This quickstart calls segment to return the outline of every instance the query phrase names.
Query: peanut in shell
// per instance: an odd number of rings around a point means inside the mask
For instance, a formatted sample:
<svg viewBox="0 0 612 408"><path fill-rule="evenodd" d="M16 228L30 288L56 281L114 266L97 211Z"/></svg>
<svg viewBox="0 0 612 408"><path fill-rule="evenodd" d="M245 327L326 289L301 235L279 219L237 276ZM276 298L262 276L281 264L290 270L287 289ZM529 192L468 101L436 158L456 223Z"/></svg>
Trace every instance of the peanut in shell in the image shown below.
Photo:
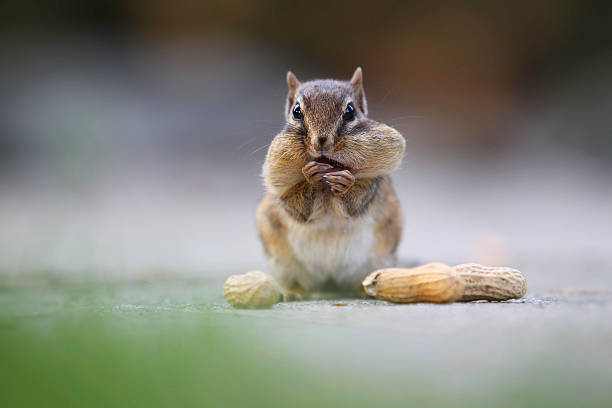
<svg viewBox="0 0 612 408"><path fill-rule="evenodd" d="M414 268L391 268L376 270L366 277L362 282L363 288L368 295L384 300L396 303L415 303L419 302L448 303L459 300L464 294L465 288L463 280L455 274L451 267L442 263L431 263Z"/></svg>
<svg viewBox="0 0 612 408"><path fill-rule="evenodd" d="M281 299L281 289L278 283L271 276L259 271L251 271L245 274L229 276L224 285L224 297L228 303L237 308L269 308Z"/></svg>

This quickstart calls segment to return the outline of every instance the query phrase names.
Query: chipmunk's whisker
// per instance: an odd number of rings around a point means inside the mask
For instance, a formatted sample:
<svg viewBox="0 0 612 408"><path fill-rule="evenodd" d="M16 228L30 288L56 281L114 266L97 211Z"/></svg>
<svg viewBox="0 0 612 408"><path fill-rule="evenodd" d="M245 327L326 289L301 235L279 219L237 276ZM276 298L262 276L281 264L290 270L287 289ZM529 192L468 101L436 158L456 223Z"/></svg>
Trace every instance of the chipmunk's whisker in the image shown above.
<svg viewBox="0 0 612 408"><path fill-rule="evenodd" d="M259 151L270 146L271 143L268 143L256 149L250 153L250 155L254 154Z"/></svg>

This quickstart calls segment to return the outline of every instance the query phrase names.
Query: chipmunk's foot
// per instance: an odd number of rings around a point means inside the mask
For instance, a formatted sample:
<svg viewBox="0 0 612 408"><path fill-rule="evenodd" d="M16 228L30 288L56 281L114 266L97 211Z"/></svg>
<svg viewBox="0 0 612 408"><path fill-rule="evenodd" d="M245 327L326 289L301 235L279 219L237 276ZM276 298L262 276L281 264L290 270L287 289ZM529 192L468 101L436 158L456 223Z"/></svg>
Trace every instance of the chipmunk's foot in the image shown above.
<svg viewBox="0 0 612 408"><path fill-rule="evenodd" d="M345 194L349 189L355 182L355 178L349 170L342 170L342 171L326 173L323 177L328 183L330 185L332 194L339 196Z"/></svg>
<svg viewBox="0 0 612 408"><path fill-rule="evenodd" d="M300 301L305 300L308 296L308 292L305 290L301 288L297 288L287 289L283 288L281 292L283 301L285 302L296 301Z"/></svg>
<svg viewBox="0 0 612 408"><path fill-rule="evenodd" d="M302 172L304 176L309 183L314 184L322 180L324 174L332 167L331 165L314 161L311 161L302 168Z"/></svg>

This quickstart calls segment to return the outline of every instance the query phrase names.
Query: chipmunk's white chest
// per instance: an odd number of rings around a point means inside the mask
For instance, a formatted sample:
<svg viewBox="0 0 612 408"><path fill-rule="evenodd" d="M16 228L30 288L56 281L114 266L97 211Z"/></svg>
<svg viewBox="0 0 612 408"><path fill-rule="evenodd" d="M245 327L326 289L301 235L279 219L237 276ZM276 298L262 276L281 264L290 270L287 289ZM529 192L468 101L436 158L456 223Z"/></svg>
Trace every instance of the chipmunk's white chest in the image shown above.
<svg viewBox="0 0 612 408"><path fill-rule="evenodd" d="M288 233L288 239L296 257L303 265L309 275L307 280L315 287L331 280L340 285L354 286L355 282L359 282L369 271L371 267L372 249L374 243L373 224L373 218L368 216L357 219L345 219L331 214L311 224L294 224Z"/></svg>

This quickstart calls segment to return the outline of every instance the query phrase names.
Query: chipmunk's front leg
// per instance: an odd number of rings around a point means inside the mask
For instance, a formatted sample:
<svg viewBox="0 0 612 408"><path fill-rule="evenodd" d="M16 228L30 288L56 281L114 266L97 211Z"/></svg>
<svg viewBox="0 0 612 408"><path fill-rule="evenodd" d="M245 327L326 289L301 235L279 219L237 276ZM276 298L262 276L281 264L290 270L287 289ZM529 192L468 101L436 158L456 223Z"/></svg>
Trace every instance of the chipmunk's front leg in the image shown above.
<svg viewBox="0 0 612 408"><path fill-rule="evenodd" d="M327 164L311 161L302 168L302 172L305 179L291 187L278 196L283 206L290 216L299 221L304 222L310 221L316 209L315 203L317 195L323 189L323 184L320 183L324 176L331 166Z"/></svg>
<svg viewBox="0 0 612 408"><path fill-rule="evenodd" d="M348 170L343 170L336 172L332 172L324 174L323 177L327 182L330 185L332 194L339 196L344 194L348 192L351 187L355 182L355 178L353 174Z"/></svg>
<svg viewBox="0 0 612 408"><path fill-rule="evenodd" d="M311 184L315 184L322 180L327 170L333 167L324 163L320 163L315 161L311 161L302 168L302 172L306 180Z"/></svg>

